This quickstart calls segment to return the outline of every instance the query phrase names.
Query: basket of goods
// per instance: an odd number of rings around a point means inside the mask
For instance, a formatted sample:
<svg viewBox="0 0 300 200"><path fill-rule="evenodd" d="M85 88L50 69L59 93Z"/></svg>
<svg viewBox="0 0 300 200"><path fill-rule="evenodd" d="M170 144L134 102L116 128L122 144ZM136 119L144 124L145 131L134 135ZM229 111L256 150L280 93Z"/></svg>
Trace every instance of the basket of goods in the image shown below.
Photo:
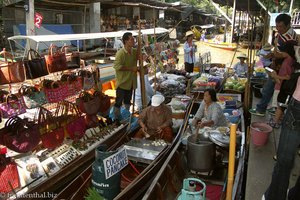
<svg viewBox="0 0 300 200"><path fill-rule="evenodd" d="M247 81L247 79L245 78L237 78L239 79L228 78L225 83L224 86L224 91L227 93L243 93L245 89L245 85Z"/></svg>
<svg viewBox="0 0 300 200"><path fill-rule="evenodd" d="M255 77L259 77L263 78L266 77L266 72L265 68L261 67L257 67L257 69L256 67L253 73L253 74Z"/></svg>

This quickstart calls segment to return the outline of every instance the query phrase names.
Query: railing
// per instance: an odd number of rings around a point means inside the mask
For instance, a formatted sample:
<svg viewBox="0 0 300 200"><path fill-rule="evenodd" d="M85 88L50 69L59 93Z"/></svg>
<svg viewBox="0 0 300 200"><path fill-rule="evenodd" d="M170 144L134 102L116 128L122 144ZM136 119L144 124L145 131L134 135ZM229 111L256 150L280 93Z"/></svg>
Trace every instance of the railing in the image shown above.
<svg viewBox="0 0 300 200"><path fill-rule="evenodd" d="M294 12L292 18L292 26L300 26L300 12Z"/></svg>

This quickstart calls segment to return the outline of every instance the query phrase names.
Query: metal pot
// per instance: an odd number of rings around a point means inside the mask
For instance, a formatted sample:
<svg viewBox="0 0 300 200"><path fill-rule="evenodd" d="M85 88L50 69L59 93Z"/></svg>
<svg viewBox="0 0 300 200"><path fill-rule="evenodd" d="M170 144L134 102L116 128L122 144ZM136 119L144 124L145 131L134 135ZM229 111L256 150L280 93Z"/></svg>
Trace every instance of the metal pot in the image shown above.
<svg viewBox="0 0 300 200"><path fill-rule="evenodd" d="M215 164L215 159L216 155L215 144L210 141L205 141L198 138L197 134L192 134L194 135L189 136L187 140L187 161L189 169L194 171L201 172L209 171L213 169Z"/></svg>

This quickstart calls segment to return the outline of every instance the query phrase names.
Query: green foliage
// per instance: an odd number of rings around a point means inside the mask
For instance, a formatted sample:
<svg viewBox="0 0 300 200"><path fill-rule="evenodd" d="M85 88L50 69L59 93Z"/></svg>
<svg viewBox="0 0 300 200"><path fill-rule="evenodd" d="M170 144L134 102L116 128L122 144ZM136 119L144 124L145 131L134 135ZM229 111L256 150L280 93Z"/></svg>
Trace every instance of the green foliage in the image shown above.
<svg viewBox="0 0 300 200"><path fill-rule="evenodd" d="M93 188L88 188L87 191L88 195L84 197L85 199L86 200L104 200L104 198L97 192L95 188L91 187Z"/></svg>

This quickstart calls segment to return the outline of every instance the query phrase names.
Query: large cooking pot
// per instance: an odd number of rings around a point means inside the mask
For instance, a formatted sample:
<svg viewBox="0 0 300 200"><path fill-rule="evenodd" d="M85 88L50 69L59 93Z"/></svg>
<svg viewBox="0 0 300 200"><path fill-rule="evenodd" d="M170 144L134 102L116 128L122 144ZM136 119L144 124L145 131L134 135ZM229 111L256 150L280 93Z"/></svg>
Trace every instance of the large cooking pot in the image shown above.
<svg viewBox="0 0 300 200"><path fill-rule="evenodd" d="M210 141L206 141L199 139L198 135L196 134L192 134L194 135L189 136L187 140L187 154L188 168L195 171L200 172L204 172L212 170L214 168L215 162L216 152L214 143Z"/></svg>

